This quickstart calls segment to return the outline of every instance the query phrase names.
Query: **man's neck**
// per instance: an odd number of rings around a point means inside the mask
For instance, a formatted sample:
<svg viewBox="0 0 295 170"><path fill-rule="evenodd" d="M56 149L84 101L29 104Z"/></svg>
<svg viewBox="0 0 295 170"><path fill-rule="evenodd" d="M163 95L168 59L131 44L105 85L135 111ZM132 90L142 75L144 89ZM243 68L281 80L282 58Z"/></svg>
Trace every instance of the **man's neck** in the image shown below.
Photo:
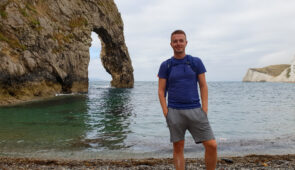
<svg viewBox="0 0 295 170"><path fill-rule="evenodd" d="M187 55L185 53L177 54L174 53L174 58L178 59L182 59Z"/></svg>

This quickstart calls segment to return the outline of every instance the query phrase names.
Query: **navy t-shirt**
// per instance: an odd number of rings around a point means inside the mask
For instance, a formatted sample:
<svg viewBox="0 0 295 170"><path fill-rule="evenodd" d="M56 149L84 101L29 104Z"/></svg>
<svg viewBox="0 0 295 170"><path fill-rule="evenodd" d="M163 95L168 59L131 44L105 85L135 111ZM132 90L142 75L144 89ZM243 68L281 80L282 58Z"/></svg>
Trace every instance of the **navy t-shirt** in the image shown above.
<svg viewBox="0 0 295 170"><path fill-rule="evenodd" d="M173 57L170 67L171 71L168 79L168 65L167 60L162 63L159 70L158 77L161 78L167 79L169 84L168 93L168 107L178 109L190 109L197 108L201 107L198 91L197 79L197 75L204 73L206 70L200 58L196 57L193 57L193 61L196 68L196 72L193 71L190 65L187 64L187 55L182 59L177 59Z"/></svg>

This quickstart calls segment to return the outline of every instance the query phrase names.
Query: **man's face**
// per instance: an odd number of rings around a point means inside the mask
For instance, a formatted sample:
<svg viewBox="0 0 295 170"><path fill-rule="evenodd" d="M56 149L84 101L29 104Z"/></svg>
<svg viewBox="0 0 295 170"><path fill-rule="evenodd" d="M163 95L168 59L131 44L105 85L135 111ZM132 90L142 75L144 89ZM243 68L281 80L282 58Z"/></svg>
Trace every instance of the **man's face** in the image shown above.
<svg viewBox="0 0 295 170"><path fill-rule="evenodd" d="M185 47L186 49L187 42L186 38L184 34L174 34L171 38L171 42L170 44L174 51L174 53L178 54L186 52L185 51Z"/></svg>

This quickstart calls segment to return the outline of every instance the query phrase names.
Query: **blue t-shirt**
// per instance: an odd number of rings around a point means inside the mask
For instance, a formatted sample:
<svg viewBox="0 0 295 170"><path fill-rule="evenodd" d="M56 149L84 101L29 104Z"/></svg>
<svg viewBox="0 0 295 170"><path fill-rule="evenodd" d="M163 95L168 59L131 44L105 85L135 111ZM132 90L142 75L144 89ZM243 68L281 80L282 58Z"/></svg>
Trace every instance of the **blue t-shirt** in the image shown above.
<svg viewBox="0 0 295 170"><path fill-rule="evenodd" d="M173 57L172 59L171 70L170 74L168 79L168 65L167 60L162 63L159 70L158 77L161 78L167 79L169 84L168 93L168 107L178 109L188 109L197 108L201 107L200 100L198 92L198 88L197 81L198 83L197 75L204 73L206 70L200 58L196 57L193 57L193 61L196 68L196 72L193 71L190 65L187 64L187 55L182 59L177 59Z"/></svg>

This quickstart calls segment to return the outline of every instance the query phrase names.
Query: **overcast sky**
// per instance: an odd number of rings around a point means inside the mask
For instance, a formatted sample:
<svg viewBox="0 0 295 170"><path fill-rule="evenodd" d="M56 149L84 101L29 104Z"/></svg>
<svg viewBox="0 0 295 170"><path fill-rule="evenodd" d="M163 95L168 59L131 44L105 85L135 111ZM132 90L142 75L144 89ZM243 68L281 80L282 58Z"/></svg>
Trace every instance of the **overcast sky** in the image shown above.
<svg viewBox="0 0 295 170"><path fill-rule="evenodd" d="M295 0L234 0L230 1L226 0L181 0L115 0L124 23L124 34L134 70L135 81L156 81L159 67L161 62L171 57L173 52L170 46L170 34L176 29L183 29L187 35L188 44L185 53L200 57L205 65L207 70L206 76L208 81L241 81L248 68L262 67L274 64L289 64L295 55ZM100 42L96 34L92 34L93 43L90 49L91 61L89 67L89 79L98 78L104 80L111 80L111 78L106 72L100 62Z"/></svg>

